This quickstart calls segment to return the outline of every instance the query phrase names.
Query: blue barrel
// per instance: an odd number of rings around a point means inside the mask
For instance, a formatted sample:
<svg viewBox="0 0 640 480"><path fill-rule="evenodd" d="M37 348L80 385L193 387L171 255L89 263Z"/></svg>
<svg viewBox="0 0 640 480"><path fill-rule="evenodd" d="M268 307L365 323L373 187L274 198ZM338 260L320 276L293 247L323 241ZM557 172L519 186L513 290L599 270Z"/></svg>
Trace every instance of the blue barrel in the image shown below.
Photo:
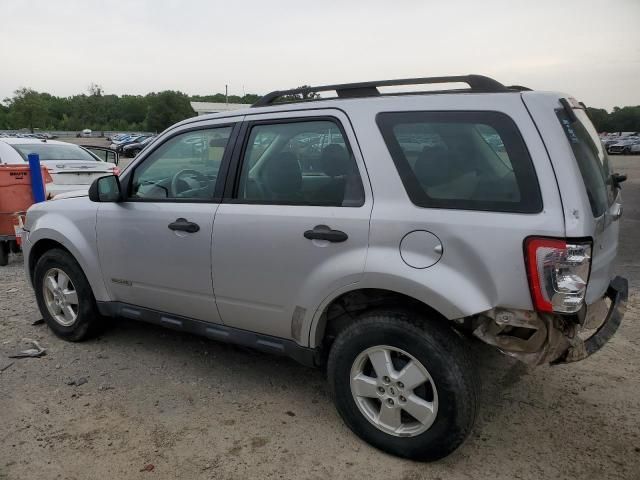
<svg viewBox="0 0 640 480"><path fill-rule="evenodd" d="M44 202L46 198L45 193L45 189L44 185L39 157L39 154L32 153L28 155L28 158L31 176L31 183L34 203Z"/></svg>

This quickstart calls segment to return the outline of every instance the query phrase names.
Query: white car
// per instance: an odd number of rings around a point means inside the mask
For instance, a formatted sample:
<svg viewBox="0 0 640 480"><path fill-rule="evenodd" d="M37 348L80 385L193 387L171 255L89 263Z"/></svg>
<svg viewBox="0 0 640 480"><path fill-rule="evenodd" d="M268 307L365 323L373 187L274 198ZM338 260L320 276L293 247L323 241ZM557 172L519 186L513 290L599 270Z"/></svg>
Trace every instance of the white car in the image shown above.
<svg viewBox="0 0 640 480"><path fill-rule="evenodd" d="M64 142L29 138L0 138L0 164L28 164L28 154L33 153L39 154L42 165L48 169L53 181L46 186L47 196L51 197L63 193L75 191L86 192L93 181L101 176L118 174L119 171L114 163L103 161L94 154L80 146Z"/></svg>
<svg viewBox="0 0 640 480"><path fill-rule="evenodd" d="M634 136L627 136L623 137L617 142L606 147L609 154L628 154L632 152L631 148L636 145L640 145L640 137Z"/></svg>

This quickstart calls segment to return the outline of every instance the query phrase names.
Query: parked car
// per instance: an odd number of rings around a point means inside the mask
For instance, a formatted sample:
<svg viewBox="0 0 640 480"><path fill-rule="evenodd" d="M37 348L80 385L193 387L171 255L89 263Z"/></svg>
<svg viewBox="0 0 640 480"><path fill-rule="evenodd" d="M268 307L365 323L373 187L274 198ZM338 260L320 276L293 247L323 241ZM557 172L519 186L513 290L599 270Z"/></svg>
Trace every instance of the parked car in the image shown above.
<svg viewBox="0 0 640 480"><path fill-rule="evenodd" d="M39 154L41 163L47 168L54 182L47 184L47 195L51 197L63 193L73 191L81 191L86 193L90 184L97 178L101 176L120 173L115 164L102 161L95 155L77 145L53 140L53 141L25 138L1 138L0 143L0 164L23 164L28 163L28 154L33 153Z"/></svg>
<svg viewBox="0 0 640 480"><path fill-rule="evenodd" d="M157 137L153 136L148 136L142 140L138 140L138 141L130 143L126 143L122 146L121 151L125 156L130 158L134 157L138 154Z"/></svg>
<svg viewBox="0 0 640 480"><path fill-rule="evenodd" d="M631 147L640 143L640 137L634 136L629 136L623 138L612 144L607 147L608 154L627 154L631 153Z"/></svg>
<svg viewBox="0 0 640 480"><path fill-rule="evenodd" d="M341 417L358 436L386 452L413 459L432 460L448 455L469 435L476 415L479 383L468 343L475 337L529 365L560 364L582 360L602 348L621 324L628 291L627 280L613 275L621 210L619 191L624 176L611 173L607 156L586 113L578 102L561 94L511 89L487 77L471 75L315 87L312 92L336 91L338 98L276 103L309 91L305 89L274 92L260 99L253 108L186 119L165 131L121 173L95 180L86 196L36 204L27 213L23 245L26 274L32 283L42 316L56 335L75 342L91 336L105 317L116 316L160 325L287 356L310 366L326 366L330 390ZM457 91L380 94L377 87L466 81L471 88ZM329 130L335 138L324 145L317 163L322 170L306 170L313 148L298 148L303 138L315 143Z"/></svg>
<svg viewBox="0 0 640 480"><path fill-rule="evenodd" d="M112 145L110 148L114 148L116 152L120 153L123 152L123 148L127 145L141 142L150 137L147 135L135 135L137 136L132 136L125 140L120 141Z"/></svg>
<svg viewBox="0 0 640 480"><path fill-rule="evenodd" d="M110 148L114 150L120 143L126 141L131 138L134 134L122 134L124 135L119 135L113 138L109 147Z"/></svg>
<svg viewBox="0 0 640 480"><path fill-rule="evenodd" d="M123 144L128 143L135 141L139 138L144 136L146 135L139 134L135 133L137 134L129 134L122 136L117 139L112 141L109 148L116 150L119 146Z"/></svg>
<svg viewBox="0 0 640 480"><path fill-rule="evenodd" d="M92 130L88 129L84 129L75 136L77 137L91 137L92 135Z"/></svg>

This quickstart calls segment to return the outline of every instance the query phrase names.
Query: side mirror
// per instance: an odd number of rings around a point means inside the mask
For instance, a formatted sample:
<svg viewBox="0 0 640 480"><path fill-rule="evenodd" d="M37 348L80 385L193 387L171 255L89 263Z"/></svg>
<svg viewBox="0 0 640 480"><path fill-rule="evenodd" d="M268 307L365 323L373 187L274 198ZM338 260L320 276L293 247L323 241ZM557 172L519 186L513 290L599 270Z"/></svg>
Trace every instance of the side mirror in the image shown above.
<svg viewBox="0 0 640 480"><path fill-rule="evenodd" d="M112 175L97 178L91 185L88 192L89 194L89 199L94 202L120 202L122 199L122 193L118 176Z"/></svg>

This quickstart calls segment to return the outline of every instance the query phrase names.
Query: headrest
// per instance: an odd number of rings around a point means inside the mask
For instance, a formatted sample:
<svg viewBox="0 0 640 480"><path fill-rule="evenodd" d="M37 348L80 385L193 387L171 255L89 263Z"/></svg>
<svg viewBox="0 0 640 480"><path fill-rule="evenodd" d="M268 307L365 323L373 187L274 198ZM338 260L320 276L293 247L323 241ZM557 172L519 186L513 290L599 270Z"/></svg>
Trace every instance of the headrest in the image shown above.
<svg viewBox="0 0 640 480"><path fill-rule="evenodd" d="M330 177L334 177L351 174L352 165L346 148L338 144L330 144L323 149L321 157L321 163L323 172Z"/></svg>
<svg viewBox="0 0 640 480"><path fill-rule="evenodd" d="M449 156L446 150L441 147L424 147L421 153L416 160L414 172L418 180L423 187L427 187L439 185L445 183L450 180L450 168L451 168Z"/></svg>
<svg viewBox="0 0 640 480"><path fill-rule="evenodd" d="M302 174L300 166L296 157L293 153L287 152L283 152L270 159L265 166L264 175L265 182L269 190L277 195L287 196L288 195L295 195L300 192L302 183Z"/></svg>

